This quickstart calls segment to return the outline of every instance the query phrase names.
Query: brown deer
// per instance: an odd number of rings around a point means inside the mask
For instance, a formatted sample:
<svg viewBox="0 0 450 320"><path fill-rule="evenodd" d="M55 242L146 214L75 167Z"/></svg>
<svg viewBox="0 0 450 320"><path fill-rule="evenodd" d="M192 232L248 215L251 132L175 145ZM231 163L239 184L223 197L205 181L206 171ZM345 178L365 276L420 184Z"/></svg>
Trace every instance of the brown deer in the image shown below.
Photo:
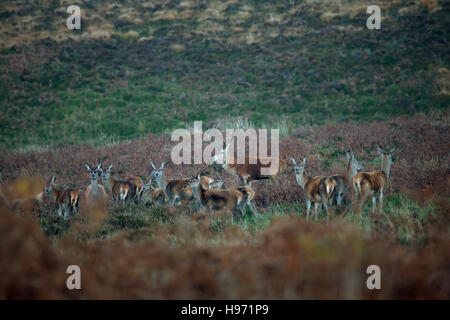
<svg viewBox="0 0 450 320"><path fill-rule="evenodd" d="M352 180L355 191L356 190L358 197L357 201L360 213L364 204L368 197L372 196L372 213L375 213L376 209L376 198L379 197L379 213L381 213L382 209L384 193L388 184L390 176L390 168L392 161L392 156L395 150L395 147L388 151L383 150L379 147L377 147L379 153L381 157L381 170L370 172L360 172L355 175Z"/></svg>
<svg viewBox="0 0 450 320"><path fill-rule="evenodd" d="M247 186L242 186L238 188L230 188L222 190L211 190L211 187L215 180L210 177L206 176L199 176L196 178L191 178L188 184L196 191L196 196L202 207L206 208L211 213L214 211L225 211L231 213L232 221L238 210L241 218L244 214L244 209L249 199L252 200L254 196L254 192L253 189Z"/></svg>
<svg viewBox="0 0 450 320"><path fill-rule="evenodd" d="M234 138L239 131L240 130L236 130L233 135L231 141L227 144L225 148L216 153L211 159L211 164L217 164L222 166L228 173L238 176L240 185L249 185L250 187L252 181L270 179L272 179L282 173L287 167L286 163L282 158L277 159L272 157L264 157L266 158L259 157L255 158L245 157L243 165L238 163L238 158L233 153L229 151L232 142L234 144ZM278 165L276 168L272 168L272 163L278 161ZM267 170L272 169L268 172L262 173L265 171L269 171Z"/></svg>
<svg viewBox="0 0 450 320"><path fill-rule="evenodd" d="M329 223L330 215L329 207L332 200L334 191L336 187L336 181L324 176L319 176L311 177L305 174L305 170L306 158L304 158L302 163L298 166L294 158L290 158L294 165L293 171L295 172L297 182L304 192L306 207L306 220L309 220L309 216L312 202L314 205L315 220L319 219L318 218L319 205L324 205L327 213L327 223Z"/></svg>
<svg viewBox="0 0 450 320"><path fill-rule="evenodd" d="M131 176L126 179L126 181L132 184L134 189L135 189L135 194L134 201L137 203L141 202L140 201L140 197L141 197L143 192L143 188L145 185L144 181L138 176Z"/></svg>
<svg viewBox="0 0 450 320"><path fill-rule="evenodd" d="M85 168L90 174L90 185L86 189L85 195L86 201L90 204L101 202L106 203L108 199L108 197L104 187L98 184L98 180L97 179L100 174L101 167L102 163L98 163L96 167L92 167L95 169L91 169L89 165L85 163Z"/></svg>
<svg viewBox="0 0 450 320"><path fill-rule="evenodd" d="M143 185L142 189L141 189L139 197L139 201L145 204L148 203L153 203L158 206L164 204L168 200L166 195L162 189L157 187L156 188L152 186L152 180L150 180L147 184Z"/></svg>
<svg viewBox="0 0 450 320"><path fill-rule="evenodd" d="M70 212L78 213L79 194L76 190L70 189L62 189L54 187L55 176L53 176L45 188L45 194L57 205L58 209L58 215L62 216L62 212L64 211L64 218L67 218Z"/></svg>
<svg viewBox="0 0 450 320"><path fill-rule="evenodd" d="M259 215L252 201L253 201L254 197L255 197L255 193L254 189L248 186L235 186L231 188L233 188L245 193L246 198L245 205L249 208L253 215ZM217 176L211 184L211 189L216 190L223 190L227 189L224 185L223 178Z"/></svg>
<svg viewBox="0 0 450 320"><path fill-rule="evenodd" d="M163 190L167 197L169 205L174 205L178 201L190 201L195 199L192 189L189 185L188 187L189 178L185 179L180 179L166 180L165 175L163 170L165 165L165 162L162 163L159 169L157 169L154 163L150 161L153 170L149 178L156 181L159 188Z"/></svg>
<svg viewBox="0 0 450 320"><path fill-rule="evenodd" d="M112 163L106 171L103 170L100 163L99 172L100 172L103 184L109 192L111 192L112 199L121 201L122 205L125 205L126 202L132 200L136 195L136 186L132 183L128 181L123 181L114 179L111 175L111 171L113 167Z"/></svg>
<svg viewBox="0 0 450 320"><path fill-rule="evenodd" d="M337 205L341 205L343 200L346 200L346 202L350 202L349 194L352 189L352 180L353 178L361 168L360 164L355 158L353 152L347 152L346 155L347 162L347 166L345 174L336 174L329 177L335 181L336 185L334 193L334 199Z"/></svg>

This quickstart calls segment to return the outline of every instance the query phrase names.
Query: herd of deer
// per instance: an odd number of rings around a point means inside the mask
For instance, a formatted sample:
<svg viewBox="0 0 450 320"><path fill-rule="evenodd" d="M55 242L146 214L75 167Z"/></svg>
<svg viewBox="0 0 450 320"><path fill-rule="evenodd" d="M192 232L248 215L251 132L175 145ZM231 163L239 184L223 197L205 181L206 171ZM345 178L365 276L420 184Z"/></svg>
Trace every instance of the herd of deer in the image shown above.
<svg viewBox="0 0 450 320"><path fill-rule="evenodd" d="M241 218L247 207L254 214L258 214L252 201L255 195L255 191L251 186L252 181L272 178L278 176L287 169L285 160L279 159L279 166L277 171L270 175L262 175L261 170L264 166L258 161L254 164L247 157L244 164L237 164L236 158L229 162L228 146L212 158L212 164L219 164L228 172L239 177L241 184L233 187L225 188L221 178L214 178L200 173L195 177L180 179L167 180L164 173L165 161L157 168L151 160L152 170L147 184L140 177L134 176L124 180L116 180L111 176L112 163L106 171L102 167L102 163L98 163L95 167L85 166L90 175L90 183L87 187L84 196L87 203L98 202L106 203L110 198L123 204L132 201L137 202L150 202L156 205L168 204L172 206L181 203L193 201L198 209L205 209L209 212L221 210L231 213L233 218L237 213ZM311 205L314 204L314 215L318 218L319 209L323 206L327 213L327 224L330 218L330 207L337 205L349 207L352 203L352 189L357 194L356 205L360 208L370 196L372 200L372 213L376 210L377 197L381 213L383 198L389 180L392 157L395 147L388 152L378 147L378 151L381 157L381 167L380 171L364 172L358 172L361 168L353 153L346 153L347 166L345 174L337 174L329 176L308 176L305 171L306 157L299 164L295 159L291 158L297 183L303 190L306 206L306 219L309 219ZM68 216L70 212L77 213L80 196L76 190L70 189L60 189L54 187L55 176L53 176L46 187L45 192L57 205L59 215ZM154 180L157 186L151 185ZM100 176L102 184L98 182Z"/></svg>

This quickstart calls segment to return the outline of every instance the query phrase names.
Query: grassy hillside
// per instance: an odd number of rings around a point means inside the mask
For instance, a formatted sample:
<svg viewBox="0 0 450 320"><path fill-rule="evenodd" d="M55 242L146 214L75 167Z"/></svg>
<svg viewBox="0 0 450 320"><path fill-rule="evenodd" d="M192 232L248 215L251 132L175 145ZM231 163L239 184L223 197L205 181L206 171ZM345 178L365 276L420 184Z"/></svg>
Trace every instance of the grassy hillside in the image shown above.
<svg viewBox="0 0 450 320"><path fill-rule="evenodd" d="M82 30L69 32L66 26L68 0L26 1L3 1L0 10L0 244L0 298L57 299L171 299L449 299L450 187L450 57L448 49L449 2L436 0L378 1L382 14L381 30L366 29L367 7L373 2L336 0L120 1L81 0ZM83 197L90 178L83 164L103 162L104 167L114 164L113 177L124 179L135 174L147 180L151 170L148 160L167 163L164 172L169 179L189 176L210 168L210 175L223 178L226 186L237 185L237 176L202 165L174 165L170 158L170 131L180 127L192 128L194 120L204 120L204 128L220 122L222 131L239 123L246 127L281 129L280 156L288 162L287 170L277 179L253 183L256 194L254 203L260 215L247 214L233 222L226 212L209 213L195 208L193 203L157 206L148 202L120 204L110 200L106 206L89 206ZM289 158L307 158L306 173L311 176L336 174L345 171L345 152L351 150L365 171L380 169L377 147L396 147L382 214L370 214L370 200L357 215L354 202L347 207L333 207L330 225L326 223L325 212L321 212L317 221L305 221L305 197L295 178ZM52 175L56 175L56 185L80 191L80 213L65 220L56 214L55 205L46 196L36 201ZM76 292L64 288L68 264L77 264L82 268L83 290ZM366 268L374 263L382 269L382 290L368 290Z"/></svg>
<svg viewBox="0 0 450 320"><path fill-rule="evenodd" d="M169 1L135 2L123 1L106 5L99 1L79 2L82 9L82 31L69 31L65 26L66 17L64 1L43 1L25 5L9 1L0 9L2 38L0 56L0 147L5 148L86 143L103 144L168 131L181 126L192 126L192 120L215 121L237 115L246 117L255 126L282 127L283 134L289 134L300 125L331 123L351 120L360 121L381 120L397 115L448 110L450 73L447 32L449 28L448 3L436 1L387 1L380 4L382 11L382 30L366 29L366 6L358 1L213 1L206 4L199 1Z"/></svg>

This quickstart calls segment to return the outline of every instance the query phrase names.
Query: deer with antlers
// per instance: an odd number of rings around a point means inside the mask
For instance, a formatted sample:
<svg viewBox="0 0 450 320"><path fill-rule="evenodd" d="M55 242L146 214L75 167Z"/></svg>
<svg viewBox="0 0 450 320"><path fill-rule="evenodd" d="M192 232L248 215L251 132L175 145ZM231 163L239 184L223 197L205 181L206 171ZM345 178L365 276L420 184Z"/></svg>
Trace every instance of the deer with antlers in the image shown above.
<svg viewBox="0 0 450 320"><path fill-rule="evenodd" d="M358 206L360 211L362 211L362 207L369 196L372 197L372 213L375 213L376 209L376 200L377 196L379 200L379 214L382 211L383 197L389 181L390 175L390 168L392 161L392 156L395 150L395 147L388 151L383 150L379 147L377 147L379 155L381 156L381 170L369 172L358 172L352 179L353 186L357 193L358 197Z"/></svg>
<svg viewBox="0 0 450 320"><path fill-rule="evenodd" d="M88 164L85 164L85 168L90 174L90 185L86 189L85 195L86 199L89 204L100 202L107 203L108 197L104 187L98 183L98 177L101 173L101 168L102 164L98 163L96 167L91 168Z"/></svg>
<svg viewBox="0 0 450 320"><path fill-rule="evenodd" d="M286 163L283 159L271 157L261 157L257 156L256 158L246 157L239 163L239 159L234 154L234 152L230 152L231 143L234 143L234 138L241 129L237 129L233 134L230 142L222 149L211 158L211 164L216 164L221 165L229 174L236 175L239 177L240 184L246 186L251 186L252 181L272 179L282 173L287 168ZM274 163L278 165L273 166Z"/></svg>
<svg viewBox="0 0 450 320"><path fill-rule="evenodd" d="M64 211L64 218L67 218L70 212L78 213L79 193L75 190L71 189L67 189L56 188L54 185L55 180L55 176L53 176L45 188L45 194L57 205L58 209L58 215L62 216L62 212Z"/></svg>
<svg viewBox="0 0 450 320"><path fill-rule="evenodd" d="M111 193L113 200L120 200L123 206L126 202L131 200L135 198L136 194L136 185L129 181L123 181L114 179L111 175L111 171L113 167L112 163L105 172L102 168L101 162L99 169L101 176L103 184L106 188Z"/></svg>
<svg viewBox="0 0 450 320"><path fill-rule="evenodd" d="M296 176L297 184L303 189L306 205L307 214L306 218L308 221L312 202L314 206L315 219L317 220L320 206L324 205L327 213L327 223L329 223L330 215L330 211L329 207L331 203L336 186L336 181L326 176L318 176L310 177L305 172L306 156L301 164L297 164L294 158L290 158L294 165L294 169L293 170Z"/></svg>
<svg viewBox="0 0 450 320"><path fill-rule="evenodd" d="M189 185L188 187L189 178L185 179L178 179L166 180L165 176L164 171L165 162L162 163L158 170L154 163L150 161L153 170L149 178L157 182L158 187L163 190L167 197L169 205L174 205L178 201L190 201L195 199L192 189Z"/></svg>

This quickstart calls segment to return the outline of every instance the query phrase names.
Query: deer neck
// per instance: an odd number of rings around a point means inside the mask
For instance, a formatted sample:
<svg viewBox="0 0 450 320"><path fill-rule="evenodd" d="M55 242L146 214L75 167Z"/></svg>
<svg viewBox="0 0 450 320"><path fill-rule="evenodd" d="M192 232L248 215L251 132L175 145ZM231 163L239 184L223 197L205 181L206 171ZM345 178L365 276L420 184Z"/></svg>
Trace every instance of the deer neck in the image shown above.
<svg viewBox="0 0 450 320"><path fill-rule="evenodd" d="M236 174L235 169L235 167L237 163L237 159L235 159L233 154L229 152L225 151L224 158L224 162L222 165L222 166L228 173L232 174Z"/></svg>
<svg viewBox="0 0 450 320"><path fill-rule="evenodd" d="M106 188L111 192L116 181L110 176L109 177L109 178L105 180L103 180L103 183Z"/></svg>
<svg viewBox="0 0 450 320"><path fill-rule="evenodd" d="M390 161L388 156L383 156L382 158L382 162L381 171L385 174L387 179L389 180L390 175L390 171L391 161Z"/></svg>
<svg viewBox="0 0 450 320"><path fill-rule="evenodd" d="M305 172L301 173L303 174L296 174L296 179L298 184L304 189L305 186L308 182L310 178L307 176Z"/></svg>
<svg viewBox="0 0 450 320"><path fill-rule="evenodd" d="M165 193L166 191L167 181L164 174L160 177L162 178L157 179L157 183L158 187L162 189Z"/></svg>
<svg viewBox="0 0 450 320"><path fill-rule="evenodd" d="M91 192L93 195L97 195L98 193L98 183L97 179L95 180L91 180Z"/></svg>
<svg viewBox="0 0 450 320"><path fill-rule="evenodd" d="M57 201L57 199L59 199L61 191L57 189L53 188L52 192L50 193L50 197L53 201Z"/></svg>
<svg viewBox="0 0 450 320"><path fill-rule="evenodd" d="M354 161L350 160L348 164L347 171L347 177L349 181L351 180L353 176L357 174L357 172L358 172Z"/></svg>

